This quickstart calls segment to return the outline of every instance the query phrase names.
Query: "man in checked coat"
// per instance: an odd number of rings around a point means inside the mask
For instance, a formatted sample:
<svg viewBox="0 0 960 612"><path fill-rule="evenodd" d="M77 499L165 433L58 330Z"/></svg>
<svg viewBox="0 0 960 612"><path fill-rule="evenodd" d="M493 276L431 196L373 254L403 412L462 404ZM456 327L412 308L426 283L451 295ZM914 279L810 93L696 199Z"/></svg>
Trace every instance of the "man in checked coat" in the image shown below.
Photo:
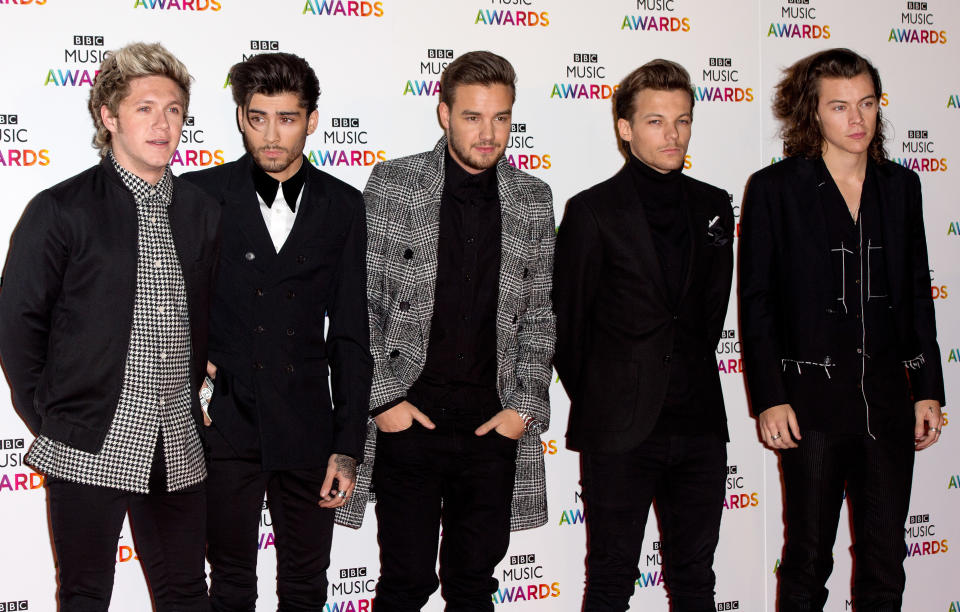
<svg viewBox="0 0 960 612"><path fill-rule="evenodd" d="M508 60L488 52L470 52L451 62L442 76L439 115L445 134L432 151L376 165L366 187L368 295L374 374L370 405L372 422L355 494L338 518L344 524L359 526L370 489L375 494L382 567L373 608L378 612L420 610L440 582L448 610L493 610L491 595L499 585L492 572L507 551L510 530L538 527L546 522L544 468L539 434L549 426L549 388L556 326L550 298L555 229L551 193L548 185L514 168L503 156L510 132L515 73ZM435 567L441 525L439 581Z"/></svg>

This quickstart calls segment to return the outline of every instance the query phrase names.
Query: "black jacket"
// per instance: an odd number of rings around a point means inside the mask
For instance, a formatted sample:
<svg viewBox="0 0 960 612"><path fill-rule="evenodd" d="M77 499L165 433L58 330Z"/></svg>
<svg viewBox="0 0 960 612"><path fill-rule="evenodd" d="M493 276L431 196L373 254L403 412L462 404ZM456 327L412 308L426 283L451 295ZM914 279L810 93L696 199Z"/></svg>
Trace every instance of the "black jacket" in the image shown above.
<svg viewBox="0 0 960 612"><path fill-rule="evenodd" d="M726 438L726 419L715 354L727 309L732 278L733 215L727 192L686 176L681 177L684 199L694 204L686 210L691 250L686 278L678 306L671 307L641 198L627 166L613 177L571 198L559 229L554 271L553 300L557 316L557 343L554 364L572 403L566 442L574 450L622 452L637 446L648 436L657 422L667 391L675 336L679 318L696 327L702 342L695 358L698 366L686 376L699 384L714 429ZM708 224L717 216L715 228L708 234Z"/></svg>
<svg viewBox="0 0 960 612"><path fill-rule="evenodd" d="M138 245L138 226L135 200L106 157L100 164L38 194L26 208L12 236L0 292L0 356L13 393L14 406L34 434L41 434L89 453L100 450L117 408L131 332L136 288ZM219 209L211 198L192 185L174 177L173 199L167 210L185 285L190 319L192 356L191 382L198 391L206 364L209 297L217 258ZM203 421L196 394L193 394L193 413L198 425Z"/></svg>
<svg viewBox="0 0 960 612"><path fill-rule="evenodd" d="M274 248L261 213L251 173L253 158L248 154L234 162L183 176L203 188L221 202L223 246L211 313L210 361L218 366L217 381L209 412L217 428L239 453L258 448L264 469L304 469L325 467L331 453L341 453L362 459L372 373L365 289L365 221L362 195L353 187L309 165L295 224L278 254ZM330 318L329 333L324 335L325 314ZM333 388L332 404L327 365Z"/></svg>
<svg viewBox="0 0 960 612"><path fill-rule="evenodd" d="M829 332L837 313L826 223L818 188L815 160L791 157L754 173L748 184L743 207L739 261L742 348L747 385L754 415L778 404L794 403L789 387L802 383L795 367L784 370L784 361L817 364L829 363L841 348ZM922 210L919 175L892 162L877 165L867 164L876 181L884 238L889 292L899 359L916 367L908 371L914 400L933 399L945 404L942 369L937 341ZM792 406L799 414L812 407Z"/></svg>

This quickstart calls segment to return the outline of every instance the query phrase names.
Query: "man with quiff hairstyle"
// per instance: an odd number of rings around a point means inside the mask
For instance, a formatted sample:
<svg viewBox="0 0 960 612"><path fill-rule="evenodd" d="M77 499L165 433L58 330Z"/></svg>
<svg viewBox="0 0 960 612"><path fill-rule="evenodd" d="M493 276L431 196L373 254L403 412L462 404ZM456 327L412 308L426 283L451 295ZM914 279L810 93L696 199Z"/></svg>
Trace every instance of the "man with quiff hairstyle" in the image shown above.
<svg viewBox="0 0 960 612"><path fill-rule="evenodd" d="M157 611L208 611L204 566L205 472L198 393L206 364L208 299L218 250L219 207L209 196L172 175L168 163L179 141L188 101L190 78L184 65L159 44L134 43L108 55L91 90L89 107L97 131L93 141L102 158L101 163L38 194L26 208L12 236L0 293L0 356L11 387L14 406L36 439L23 461L44 475L59 584L58 597L60 612L107 610L111 599L119 533L127 514Z"/></svg>

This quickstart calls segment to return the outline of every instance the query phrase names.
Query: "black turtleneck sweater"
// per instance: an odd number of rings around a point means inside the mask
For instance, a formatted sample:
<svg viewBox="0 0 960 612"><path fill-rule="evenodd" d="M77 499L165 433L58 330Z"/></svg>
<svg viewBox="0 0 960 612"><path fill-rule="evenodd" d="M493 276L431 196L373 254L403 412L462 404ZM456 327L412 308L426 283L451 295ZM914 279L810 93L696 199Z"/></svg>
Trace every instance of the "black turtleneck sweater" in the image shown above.
<svg viewBox="0 0 960 612"><path fill-rule="evenodd" d="M643 207L667 292L668 306L674 314L676 328L673 345L668 387L663 406L653 432L668 435L689 435L715 431L717 427L716 419L706 412L707 402L701 400L700 375L702 364L698 362L702 353L703 323L697 314L703 298L697 292L702 283L691 283L690 292L684 295L683 290L690 272L691 239L688 212L693 207L681 185L681 169L661 174L632 155L629 164Z"/></svg>

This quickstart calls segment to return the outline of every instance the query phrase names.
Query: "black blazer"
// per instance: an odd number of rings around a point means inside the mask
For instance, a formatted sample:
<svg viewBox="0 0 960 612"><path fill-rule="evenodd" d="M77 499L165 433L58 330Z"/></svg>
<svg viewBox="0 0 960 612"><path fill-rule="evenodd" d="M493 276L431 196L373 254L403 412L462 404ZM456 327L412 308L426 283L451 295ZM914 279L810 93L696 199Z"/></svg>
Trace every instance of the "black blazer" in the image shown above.
<svg viewBox="0 0 960 612"><path fill-rule="evenodd" d="M783 365L783 359L820 364L831 361L831 355L841 350L829 333L831 318L837 315L825 217L818 187L815 160L791 157L754 173L748 184L742 211L739 262L742 348L747 385L754 414L778 404L792 403ZM914 400L933 399L945 403L942 371L931 294L919 179L916 173L890 161L879 165L869 162L867 170L876 180L885 246L887 272L899 357L917 368L908 371Z"/></svg>
<svg viewBox="0 0 960 612"><path fill-rule="evenodd" d="M304 157L307 173L295 223L279 254L274 248L261 213L251 173L252 157L248 154L233 163L184 175L185 179L203 187L221 203L223 244L211 314L210 359L219 369L209 412L218 430L241 454L252 446L260 452L263 469L309 469L325 467L330 453L343 453L362 460L372 372L365 291L365 220L362 196L358 190L310 165ZM325 337L325 314L329 317L329 330Z"/></svg>
<svg viewBox="0 0 960 612"><path fill-rule="evenodd" d="M13 405L34 434L41 434L86 452L98 452L112 422L119 399L133 321L138 255L138 226L135 200L106 158L100 164L38 194L26 208L12 236L0 292L0 356L13 393ZM167 210L186 289L191 332L192 363L191 382L198 391L206 366L209 299L217 254L219 206L201 190L175 177L172 202ZM195 393L191 412L201 430L202 416Z"/></svg>
<svg viewBox="0 0 960 612"><path fill-rule="evenodd" d="M667 393L677 317L696 323L702 342L697 371L687 373L692 380L697 380L717 430L726 438L726 420L715 354L729 300L733 266L732 259L733 216L727 192L686 176L681 177L685 197L694 204L686 209L691 249L687 276L678 307L670 307L658 256L653 245L641 198L627 165L614 176L569 200L558 234L554 271L553 300L557 316L557 346L553 363L572 402L566 442L574 450L621 452L639 445L654 428ZM712 236L707 234L708 223L719 218Z"/></svg>

